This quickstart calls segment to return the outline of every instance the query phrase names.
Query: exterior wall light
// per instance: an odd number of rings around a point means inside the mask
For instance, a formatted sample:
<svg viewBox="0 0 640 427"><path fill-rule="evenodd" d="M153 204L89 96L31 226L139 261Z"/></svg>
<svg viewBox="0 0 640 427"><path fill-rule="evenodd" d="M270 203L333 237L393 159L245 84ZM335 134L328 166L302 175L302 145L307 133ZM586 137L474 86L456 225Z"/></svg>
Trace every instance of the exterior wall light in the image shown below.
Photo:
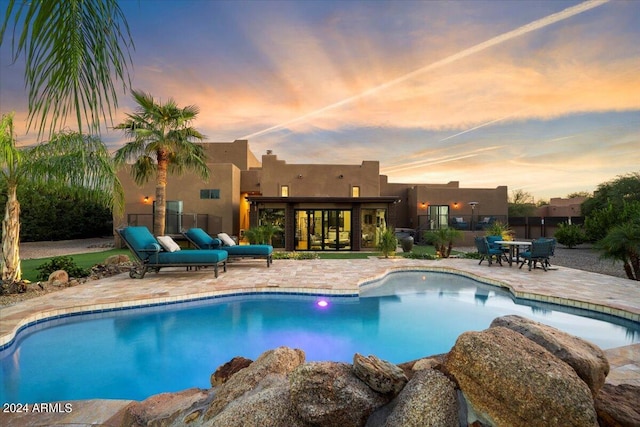
<svg viewBox="0 0 640 427"><path fill-rule="evenodd" d="M342 175L341 173L338 177L339 179L343 179L344 177L343 173Z"/></svg>
<svg viewBox="0 0 640 427"><path fill-rule="evenodd" d="M145 196L143 200L144 203L147 204L151 201L150 200L149 196Z"/></svg>
<svg viewBox="0 0 640 427"><path fill-rule="evenodd" d="M302 173L301 175L300 173L297 177L298 179L302 179L303 177Z"/></svg>

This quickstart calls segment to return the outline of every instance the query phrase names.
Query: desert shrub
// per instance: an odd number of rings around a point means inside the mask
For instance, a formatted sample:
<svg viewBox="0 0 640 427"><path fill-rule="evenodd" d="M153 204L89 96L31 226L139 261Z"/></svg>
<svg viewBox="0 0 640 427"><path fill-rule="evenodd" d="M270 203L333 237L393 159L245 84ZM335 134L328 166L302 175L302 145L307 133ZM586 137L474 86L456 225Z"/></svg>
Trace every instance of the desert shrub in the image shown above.
<svg viewBox="0 0 640 427"><path fill-rule="evenodd" d="M60 270L66 271L69 276L77 278L82 277L86 277L90 275L90 270L79 267L75 262L71 256L57 256L35 268L39 271L37 279L43 281L48 280L50 274L55 271Z"/></svg>
<svg viewBox="0 0 640 427"><path fill-rule="evenodd" d="M275 252L274 250L273 255L273 259L287 259L298 260L315 259L319 259L319 254L312 252L301 252L295 251L289 252L279 251Z"/></svg>
<svg viewBox="0 0 640 427"><path fill-rule="evenodd" d="M582 227L578 225L565 223L560 223L558 229L555 233L554 236L560 244L572 248L587 241L587 237Z"/></svg>
<svg viewBox="0 0 640 427"><path fill-rule="evenodd" d="M513 240L514 232L509 226L510 225L497 221L485 228L485 236L501 236L505 240Z"/></svg>
<svg viewBox="0 0 640 427"><path fill-rule="evenodd" d="M394 228L387 228L380 233L378 242L377 249L382 252L385 258L387 258L395 253L398 244L398 240L393 229Z"/></svg>
<svg viewBox="0 0 640 427"><path fill-rule="evenodd" d="M420 259L433 260L437 259L436 255L435 255L428 253L407 252L406 252L401 255L405 258L412 259Z"/></svg>

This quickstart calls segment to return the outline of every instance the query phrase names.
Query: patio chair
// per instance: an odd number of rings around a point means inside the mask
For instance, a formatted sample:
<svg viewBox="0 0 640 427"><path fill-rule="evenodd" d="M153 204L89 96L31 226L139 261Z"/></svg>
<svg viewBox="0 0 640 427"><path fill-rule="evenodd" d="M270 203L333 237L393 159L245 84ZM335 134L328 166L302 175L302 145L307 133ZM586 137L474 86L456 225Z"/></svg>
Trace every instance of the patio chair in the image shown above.
<svg viewBox="0 0 640 427"><path fill-rule="evenodd" d="M495 258L498 264L502 265L501 261L503 253L501 249L492 249L489 245L487 238L483 237L475 237L475 244L478 252L481 256L479 264L486 258L489 265L492 265L492 258L496 257Z"/></svg>
<svg viewBox="0 0 640 427"><path fill-rule="evenodd" d="M238 245L225 233L220 233L217 238L212 237L201 228L191 228L182 235L198 249L217 249L225 251L229 258L265 258L269 268L273 261L272 253L274 248L270 245Z"/></svg>
<svg viewBox="0 0 640 427"><path fill-rule="evenodd" d="M485 237L489 245L490 250L491 249L497 249L501 251L502 253L502 258L507 261L508 261L508 255L509 249L500 244L494 243L505 239L501 236L495 235L490 235Z"/></svg>
<svg viewBox="0 0 640 427"><path fill-rule="evenodd" d="M496 217L490 216L492 217L485 217L481 220L476 223L475 225L475 229L478 230L484 230L489 227L493 225L496 221Z"/></svg>
<svg viewBox="0 0 640 427"><path fill-rule="evenodd" d="M470 228L469 227L468 223L464 221L463 217L452 217L450 223L452 228L459 230L467 230Z"/></svg>
<svg viewBox="0 0 640 427"><path fill-rule="evenodd" d="M133 253L138 262L138 266L130 271L130 277L142 279L148 270L152 269L158 272L163 267L200 267L213 266L215 277L218 278L218 270L221 265L226 273L226 264L228 256L226 251L210 249L204 250L183 250L167 245L167 241L159 242L145 226L131 226L116 230L118 234Z"/></svg>
<svg viewBox="0 0 640 427"><path fill-rule="evenodd" d="M550 256L554 256L555 254L555 248L557 243L557 239L553 238L549 238L541 237L535 240L540 241L547 241L551 242ZM546 267L550 267L551 265L548 257L545 261L545 263Z"/></svg>
<svg viewBox="0 0 640 427"><path fill-rule="evenodd" d="M536 267L538 261L546 272L549 264L549 257L551 256L553 243L550 239L539 239L532 242L531 249L520 254L523 259L519 268L521 268L527 262L529 271Z"/></svg>

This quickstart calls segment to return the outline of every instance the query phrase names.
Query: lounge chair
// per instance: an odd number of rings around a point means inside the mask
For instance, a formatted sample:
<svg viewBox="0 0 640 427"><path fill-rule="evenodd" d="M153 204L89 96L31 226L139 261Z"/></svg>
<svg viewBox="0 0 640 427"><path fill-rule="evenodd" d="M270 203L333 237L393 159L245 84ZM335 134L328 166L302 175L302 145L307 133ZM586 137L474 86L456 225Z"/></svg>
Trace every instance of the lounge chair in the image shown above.
<svg viewBox="0 0 640 427"><path fill-rule="evenodd" d="M170 246L166 242L157 240L145 226L131 226L115 230L135 256L139 264L138 268L130 270L130 277L142 279L150 268L157 272L163 267L198 267L213 266L215 277L218 278L218 270L221 265L226 273L227 252L220 250L180 250Z"/></svg>
<svg viewBox="0 0 640 427"><path fill-rule="evenodd" d="M532 268L535 268L538 261L546 272L549 264L549 258L553 252L554 242L550 239L539 239L532 242L531 249L520 254L523 259L519 268L521 268L526 263L528 263L528 268L530 272Z"/></svg>
<svg viewBox="0 0 640 427"><path fill-rule="evenodd" d="M501 249L492 249L489 245L488 240L484 237L475 237L475 244L478 252L481 256L479 264L486 258L490 267L492 264L492 258L496 257L495 258L498 264L502 265L501 260L503 253Z"/></svg>
<svg viewBox="0 0 640 427"><path fill-rule="evenodd" d="M265 258L269 268L272 263L273 246L269 245L259 245L255 244L249 245L238 245L224 233L220 233L217 238L212 237L200 228L192 228L183 233L184 237L193 244L197 249L220 249L227 253L229 258Z"/></svg>

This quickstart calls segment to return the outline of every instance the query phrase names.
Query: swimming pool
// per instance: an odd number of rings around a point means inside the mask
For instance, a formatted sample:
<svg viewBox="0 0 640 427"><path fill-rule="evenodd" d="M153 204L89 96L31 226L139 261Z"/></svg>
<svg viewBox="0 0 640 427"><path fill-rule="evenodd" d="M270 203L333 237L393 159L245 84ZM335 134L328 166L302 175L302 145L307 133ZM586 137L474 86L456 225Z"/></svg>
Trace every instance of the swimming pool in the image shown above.
<svg viewBox="0 0 640 427"><path fill-rule="evenodd" d="M413 272L391 273L384 280L363 286L360 297L331 297L272 294L229 297L197 302L70 317L44 323L21 332L12 346L0 354L0 402L39 402L96 398L143 399L153 394L195 387L209 388L209 375L219 366L238 355L254 359L265 350L283 345L304 349L308 360L329 360L351 362L354 353L373 354L396 363L449 351L458 335L464 331L485 329L495 317L510 314L522 315L587 339L605 349L640 342L640 324L613 319L617 324L561 312L558 307L515 304L507 291L452 274Z"/></svg>

